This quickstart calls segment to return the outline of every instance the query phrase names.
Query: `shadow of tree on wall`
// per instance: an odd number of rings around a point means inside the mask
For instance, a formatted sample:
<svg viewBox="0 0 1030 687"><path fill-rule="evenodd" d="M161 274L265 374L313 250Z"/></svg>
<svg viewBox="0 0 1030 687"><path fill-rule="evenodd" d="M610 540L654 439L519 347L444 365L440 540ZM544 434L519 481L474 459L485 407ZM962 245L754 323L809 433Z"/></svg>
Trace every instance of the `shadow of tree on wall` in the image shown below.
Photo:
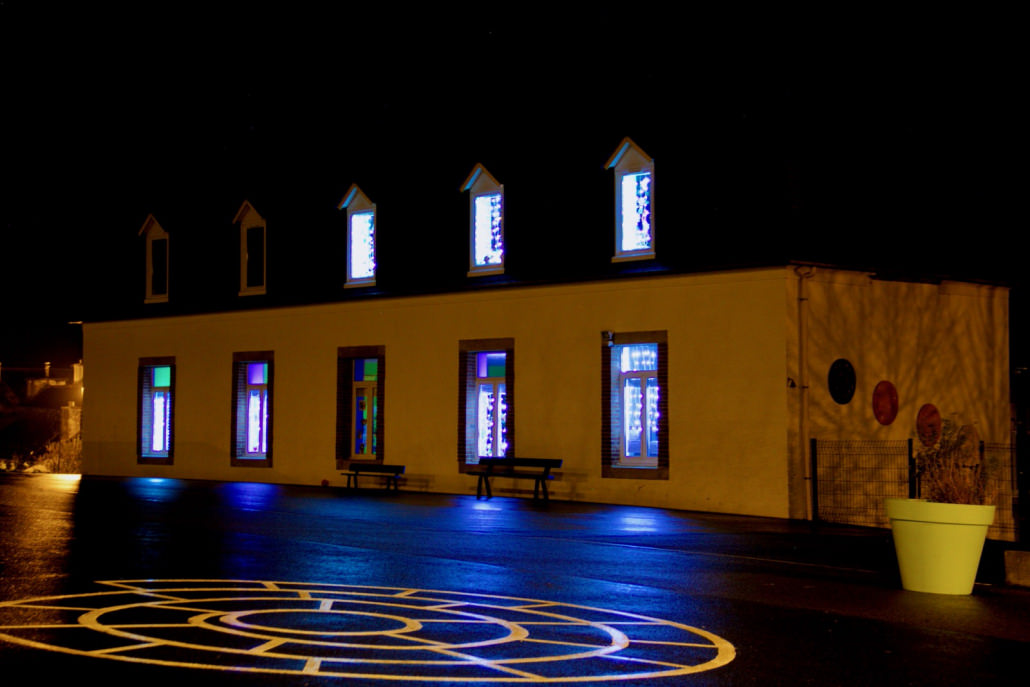
<svg viewBox="0 0 1030 687"><path fill-rule="evenodd" d="M810 436L824 443L818 452L819 510L825 516L835 512L854 524L886 525L883 497L908 495L907 440L920 446L915 420L923 404L933 404L943 415L973 425L981 439L1003 445L1011 443L1007 367L1008 326L1003 297L990 287L948 283L895 282L851 275L817 274L810 284L808 358ZM843 404L833 400L828 387L828 371L835 360L847 359L856 371L855 395ZM874 391L880 382L890 382L897 391L897 415L878 419L874 406ZM1011 486L1007 475L993 475L999 511L1011 515ZM987 464L1002 472L1010 472L1011 460L990 460ZM829 445L840 442L844 457L835 456Z"/></svg>

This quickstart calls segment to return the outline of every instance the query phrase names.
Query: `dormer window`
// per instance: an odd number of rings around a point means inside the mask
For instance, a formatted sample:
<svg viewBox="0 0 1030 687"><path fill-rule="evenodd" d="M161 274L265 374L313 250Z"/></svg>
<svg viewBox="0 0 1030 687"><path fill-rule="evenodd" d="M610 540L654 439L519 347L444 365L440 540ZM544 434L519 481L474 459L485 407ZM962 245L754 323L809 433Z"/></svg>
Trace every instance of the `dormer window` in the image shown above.
<svg viewBox="0 0 1030 687"><path fill-rule="evenodd" d="M139 233L145 240L146 277L144 303L150 303L167 302L169 290L169 236L152 215L148 216Z"/></svg>
<svg viewBox="0 0 1030 687"><path fill-rule="evenodd" d="M244 201L233 222L240 225L240 288L239 295L257 295L266 293L266 260L267 228L265 220L249 203Z"/></svg>
<svg viewBox="0 0 1030 687"><path fill-rule="evenodd" d="M470 265L469 276L504 273L504 252L503 187L481 164L477 164L470 175L462 185L461 190L470 192Z"/></svg>
<svg viewBox="0 0 1030 687"><path fill-rule="evenodd" d="M605 165L605 169L613 169L615 173L615 254L612 261L650 259L655 257L654 194L654 161L630 139L626 137Z"/></svg>
<svg viewBox="0 0 1030 687"><path fill-rule="evenodd" d="M375 284L376 274L376 205L374 205L355 183L350 188L338 207L347 211L347 276L345 287L371 286Z"/></svg>

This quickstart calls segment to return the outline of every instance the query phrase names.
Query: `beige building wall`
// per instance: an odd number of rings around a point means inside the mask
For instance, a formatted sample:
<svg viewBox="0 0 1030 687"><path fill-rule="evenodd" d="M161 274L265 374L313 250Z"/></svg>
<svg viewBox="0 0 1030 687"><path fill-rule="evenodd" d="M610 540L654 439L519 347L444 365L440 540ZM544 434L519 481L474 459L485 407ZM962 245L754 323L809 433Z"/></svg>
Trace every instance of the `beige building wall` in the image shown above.
<svg viewBox="0 0 1030 687"><path fill-rule="evenodd" d="M925 283L881 280L868 273L822 268L805 267L790 271L788 278L788 377L799 382L798 390L790 399L791 414L796 420L789 425L795 516L800 518L808 488L802 484L809 469L807 439L840 440L904 440L916 437L916 417L923 404L934 404L942 415L976 425L982 440L1005 443L1011 441L1008 288L957 282ZM852 400L843 405L830 395L828 376L832 363L841 358L851 361L857 382ZM881 381L891 382L898 395L897 415L893 421L883 425L873 412L873 392Z"/></svg>
<svg viewBox="0 0 1030 687"><path fill-rule="evenodd" d="M447 295L361 301L328 305L84 325L84 350L90 381L84 400L84 469L87 474L157 476L220 480L341 485L343 479L335 468L336 374L338 346L386 346L385 437L386 461L406 464L406 488L472 495L476 479L457 470L459 340L509 337L515 340L515 436L518 455L563 458L563 469L551 492L557 498L788 517L788 391L785 380L787 314L784 297L792 272L767 269L560 286L514 288ZM601 331L621 332L665 330L668 342L669 480L601 478ZM230 467L231 373L233 352L274 350L273 467ZM175 465L159 466L137 464L137 368L140 357L176 357Z"/></svg>
<svg viewBox="0 0 1030 687"><path fill-rule="evenodd" d="M473 494L476 479L457 470L459 340L513 338L515 342L515 440L518 455L562 458L565 464L552 492L556 498L793 518L810 518L808 439L906 439L915 436L915 414L925 402L976 425L985 441L1009 441L1008 289L950 281L939 284L881 281L866 273L815 267L786 267L560 286L514 288L436 296L370 300L329 305L85 325L84 348L91 379L84 401L84 460L86 473L310 484L343 482L335 466L336 362L340 346L386 346L385 443L387 462L406 464L406 489ZM669 480L601 478L600 332L666 331L668 343ZM275 351L272 468L230 467L231 371L233 352ZM139 357L176 357L175 461L173 466L138 465L136 455L136 376ZM851 402L839 404L829 395L828 369L840 357L853 363L857 384ZM892 423L882 425L873 414L872 391L884 379L898 390L898 414ZM500 482L498 493L525 493L526 485Z"/></svg>

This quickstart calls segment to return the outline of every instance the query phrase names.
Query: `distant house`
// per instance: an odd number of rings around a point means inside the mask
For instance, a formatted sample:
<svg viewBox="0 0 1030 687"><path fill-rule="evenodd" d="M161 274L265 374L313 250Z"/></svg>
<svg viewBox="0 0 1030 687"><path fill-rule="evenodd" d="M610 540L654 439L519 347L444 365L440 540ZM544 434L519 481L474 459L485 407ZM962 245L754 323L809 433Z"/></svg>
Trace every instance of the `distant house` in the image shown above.
<svg viewBox="0 0 1030 687"><path fill-rule="evenodd" d="M187 224L142 230L141 261L164 255L176 290L155 288L153 266L125 309L84 324L84 353L91 374L84 423L84 471L89 474L155 476L300 484L341 483L339 473L351 460L405 464L405 488L456 494L474 494L477 481L466 473L484 456L555 457L565 461L551 490L554 498L796 518L810 517L808 439L904 439L914 436L917 412L926 404L967 416L985 437L1008 440L1008 290L1001 286L944 279L898 279L875 271L776 258L701 264L696 227L677 203L675 172L628 138L578 176L581 160L549 160L552 185L539 185L540 158L527 174L496 162L459 171L450 184L396 176L369 180L369 194L352 182L323 208L285 202L271 190L244 200L234 216L223 208L190 220L208 236L231 236L200 251L152 247L190 232ZM524 494L527 485L500 482L499 493Z"/></svg>

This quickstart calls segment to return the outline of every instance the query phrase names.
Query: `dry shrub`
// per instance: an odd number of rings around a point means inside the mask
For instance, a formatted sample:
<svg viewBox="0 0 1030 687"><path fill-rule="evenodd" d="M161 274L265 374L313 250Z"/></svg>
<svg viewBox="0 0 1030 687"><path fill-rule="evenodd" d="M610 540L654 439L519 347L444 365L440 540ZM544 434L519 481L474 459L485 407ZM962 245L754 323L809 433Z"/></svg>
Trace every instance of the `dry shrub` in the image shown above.
<svg viewBox="0 0 1030 687"><path fill-rule="evenodd" d="M944 503L983 504L986 500L987 475L979 448L978 434L972 425L961 425L950 419L945 419L942 425L941 436L935 445L922 448L915 455L920 480L921 496L931 501Z"/></svg>

